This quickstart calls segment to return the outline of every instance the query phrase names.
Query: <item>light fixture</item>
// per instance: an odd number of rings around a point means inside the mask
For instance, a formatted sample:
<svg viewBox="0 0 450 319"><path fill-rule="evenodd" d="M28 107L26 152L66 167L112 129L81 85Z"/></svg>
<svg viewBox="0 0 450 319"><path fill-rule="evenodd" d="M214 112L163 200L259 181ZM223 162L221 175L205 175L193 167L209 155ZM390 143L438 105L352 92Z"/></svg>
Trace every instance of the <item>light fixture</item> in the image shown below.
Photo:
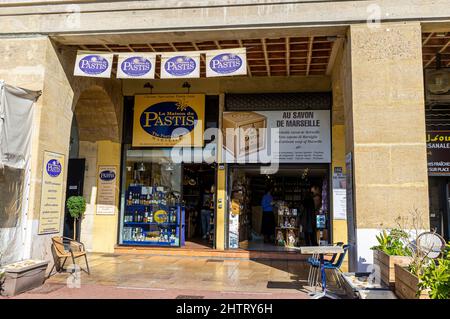
<svg viewBox="0 0 450 319"><path fill-rule="evenodd" d="M191 86L191 84L190 83L186 81L186 82L183 83L182 88L186 88L187 89L187 93L189 93Z"/></svg>
<svg viewBox="0 0 450 319"><path fill-rule="evenodd" d="M150 92L151 94L154 87L150 82L146 82L143 87L147 89L149 88L150 90Z"/></svg>
<svg viewBox="0 0 450 319"><path fill-rule="evenodd" d="M144 151L142 151L141 161L138 166L138 171L143 172L146 170L144 162Z"/></svg>

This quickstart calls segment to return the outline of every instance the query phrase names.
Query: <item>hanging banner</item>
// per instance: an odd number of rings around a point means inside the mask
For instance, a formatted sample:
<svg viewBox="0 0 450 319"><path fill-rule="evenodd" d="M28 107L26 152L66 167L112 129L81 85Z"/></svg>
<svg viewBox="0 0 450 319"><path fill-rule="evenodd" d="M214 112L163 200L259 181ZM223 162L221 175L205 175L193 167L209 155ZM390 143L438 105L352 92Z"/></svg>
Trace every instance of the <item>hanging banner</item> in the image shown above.
<svg viewBox="0 0 450 319"><path fill-rule="evenodd" d="M97 185L97 196L96 215L114 215L116 208L116 192L117 170L116 166L99 166L97 178L98 178Z"/></svg>
<svg viewBox="0 0 450 319"><path fill-rule="evenodd" d="M200 78L200 52L175 52L173 53L161 53L161 71L160 78Z"/></svg>
<svg viewBox="0 0 450 319"><path fill-rule="evenodd" d="M78 50L77 54L74 71L75 76L95 77L104 78L109 78L111 74L114 53L103 53L83 51Z"/></svg>
<svg viewBox="0 0 450 319"><path fill-rule="evenodd" d="M38 234L58 233L60 231L61 219L63 212L63 189L65 159L64 155L52 152L45 151L44 153L43 170L41 199L40 206L39 225Z"/></svg>
<svg viewBox="0 0 450 319"><path fill-rule="evenodd" d="M206 76L209 77L230 76L239 75L246 75L247 73L246 52L246 48L238 48L236 49L222 50L206 51Z"/></svg>
<svg viewBox="0 0 450 319"><path fill-rule="evenodd" d="M183 147L188 146L199 147L203 147L203 142L205 103L205 96L202 94L154 94L150 95L135 95L133 138L132 145L135 147Z"/></svg>
<svg viewBox="0 0 450 319"><path fill-rule="evenodd" d="M120 53L118 57L117 78L125 78L148 79L154 79L155 73L155 67L156 55L153 53Z"/></svg>

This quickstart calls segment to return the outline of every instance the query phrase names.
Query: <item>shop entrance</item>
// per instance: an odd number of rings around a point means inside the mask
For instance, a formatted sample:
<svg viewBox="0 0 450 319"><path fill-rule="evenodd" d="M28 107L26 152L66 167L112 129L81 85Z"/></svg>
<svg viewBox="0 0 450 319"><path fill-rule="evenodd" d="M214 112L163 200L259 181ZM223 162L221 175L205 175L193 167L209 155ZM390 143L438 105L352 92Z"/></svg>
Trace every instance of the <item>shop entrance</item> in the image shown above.
<svg viewBox="0 0 450 319"><path fill-rule="evenodd" d="M214 227L215 223L215 169L214 165L208 164L185 164L183 167L183 200L185 208L185 237L188 245L191 244L194 246L200 245L202 246L213 247L214 243L215 233Z"/></svg>
<svg viewBox="0 0 450 319"><path fill-rule="evenodd" d="M277 173L269 175L261 174L261 166L253 165L234 166L230 168L229 181L230 214L229 219L229 248L239 248L249 250L276 251L290 251L294 246L316 245L321 241L329 242L330 235L329 200L329 172L328 165L317 165L282 165Z"/></svg>

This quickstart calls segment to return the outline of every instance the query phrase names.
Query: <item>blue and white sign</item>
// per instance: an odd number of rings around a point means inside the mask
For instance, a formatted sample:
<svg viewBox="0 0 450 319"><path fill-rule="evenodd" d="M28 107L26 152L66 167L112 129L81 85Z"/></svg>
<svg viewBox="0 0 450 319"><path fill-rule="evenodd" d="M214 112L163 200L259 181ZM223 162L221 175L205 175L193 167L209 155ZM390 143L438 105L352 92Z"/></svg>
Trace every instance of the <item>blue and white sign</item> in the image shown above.
<svg viewBox="0 0 450 319"><path fill-rule="evenodd" d="M200 77L200 52L176 52L174 53L165 53L161 54L161 78L196 78Z"/></svg>
<svg viewBox="0 0 450 319"><path fill-rule="evenodd" d="M78 51L77 54L74 71L74 75L79 76L94 77L105 78L109 78L111 73L113 58L113 53L98 53L83 51Z"/></svg>
<svg viewBox="0 0 450 319"><path fill-rule="evenodd" d="M239 75L243 75L247 74L246 52L246 48L239 48L235 49L210 51L206 53L206 77L230 76Z"/></svg>
<svg viewBox="0 0 450 319"><path fill-rule="evenodd" d="M133 78L150 79L154 79L155 71L155 67L156 55L152 53L120 53L118 59L117 78Z"/></svg>
<svg viewBox="0 0 450 319"><path fill-rule="evenodd" d="M53 177L57 177L61 174L62 170L62 166L60 162L56 159L52 159L48 161L46 165L46 170L49 176Z"/></svg>
<svg viewBox="0 0 450 319"><path fill-rule="evenodd" d="M117 180L117 166L99 166L98 171L97 193L96 210L96 214L103 215L113 215L117 212L116 194L118 193Z"/></svg>

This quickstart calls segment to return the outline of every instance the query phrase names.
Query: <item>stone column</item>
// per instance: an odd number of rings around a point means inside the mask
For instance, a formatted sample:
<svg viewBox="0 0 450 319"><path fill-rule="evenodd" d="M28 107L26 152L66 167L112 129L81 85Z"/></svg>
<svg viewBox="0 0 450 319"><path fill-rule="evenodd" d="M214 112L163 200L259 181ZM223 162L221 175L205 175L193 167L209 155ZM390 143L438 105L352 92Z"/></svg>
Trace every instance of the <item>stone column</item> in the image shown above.
<svg viewBox="0 0 450 319"><path fill-rule="evenodd" d="M421 32L420 22L406 22L404 23L382 23L378 28L369 28L366 24L354 25L350 27L343 55L343 75L346 134L346 154L352 153L353 163L353 223L350 215L349 222L349 241L353 246L350 252L350 270L365 270L372 262L372 252L369 248L377 243L375 236L381 228L397 227L397 218L401 217L403 226L412 230L412 221L415 217L414 210L420 212L419 220L422 228L429 229L427 169L425 134Z"/></svg>

